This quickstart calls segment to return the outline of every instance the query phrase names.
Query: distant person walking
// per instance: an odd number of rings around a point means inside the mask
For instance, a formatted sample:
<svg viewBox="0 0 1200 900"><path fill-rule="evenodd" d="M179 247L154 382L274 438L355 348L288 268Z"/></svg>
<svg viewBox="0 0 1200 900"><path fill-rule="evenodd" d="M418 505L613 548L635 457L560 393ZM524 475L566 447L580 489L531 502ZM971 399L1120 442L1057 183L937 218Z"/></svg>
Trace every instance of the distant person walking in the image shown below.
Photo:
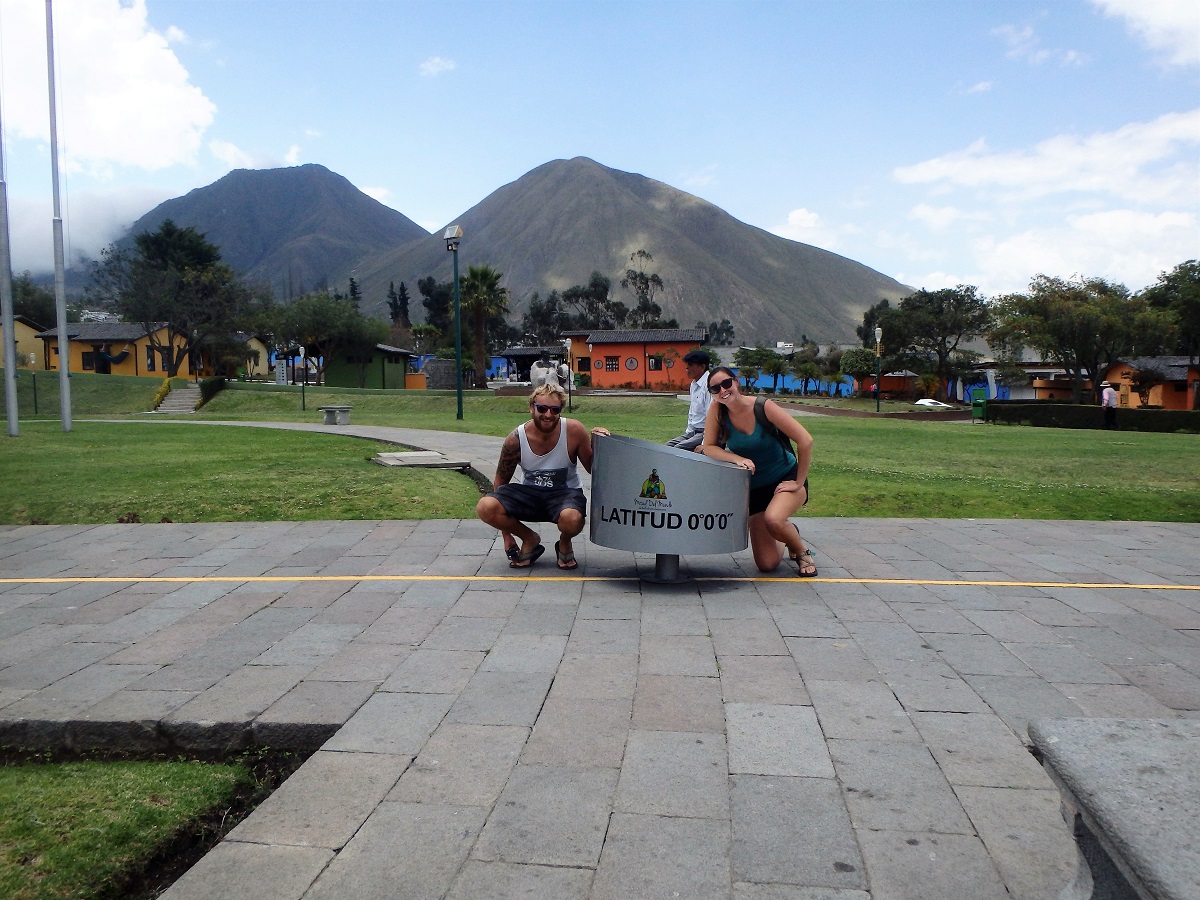
<svg viewBox="0 0 1200 900"><path fill-rule="evenodd" d="M706 419L712 396L708 389L706 376L712 359L707 352L696 349L684 355L683 360L689 380L689 407L686 426L684 433L666 442L668 446L683 450L697 450L703 442Z"/></svg>
<svg viewBox="0 0 1200 900"><path fill-rule="evenodd" d="M1118 403L1118 393L1108 381L1102 381L1101 386L1101 404L1103 408L1103 428L1110 430L1117 430L1116 415Z"/></svg>

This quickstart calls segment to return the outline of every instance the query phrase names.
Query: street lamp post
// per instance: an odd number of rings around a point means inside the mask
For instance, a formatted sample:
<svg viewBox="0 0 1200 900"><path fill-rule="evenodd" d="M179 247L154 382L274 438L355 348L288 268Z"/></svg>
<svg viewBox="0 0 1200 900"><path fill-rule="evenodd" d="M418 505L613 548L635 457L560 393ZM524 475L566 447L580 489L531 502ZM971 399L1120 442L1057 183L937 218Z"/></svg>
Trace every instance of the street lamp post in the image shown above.
<svg viewBox="0 0 1200 900"><path fill-rule="evenodd" d="M875 388L876 398L876 408L877 414L880 410L881 385L880 381L881 377L881 342L883 333L883 329L877 325L874 331L876 342L876 346L877 366Z"/></svg>
<svg viewBox="0 0 1200 900"><path fill-rule="evenodd" d="M448 227L444 234L447 250L453 254L453 287L454 309L455 349L456 377L457 411L456 419L463 420L463 401L461 327L458 252L459 243L463 234L462 228L456 224Z"/></svg>

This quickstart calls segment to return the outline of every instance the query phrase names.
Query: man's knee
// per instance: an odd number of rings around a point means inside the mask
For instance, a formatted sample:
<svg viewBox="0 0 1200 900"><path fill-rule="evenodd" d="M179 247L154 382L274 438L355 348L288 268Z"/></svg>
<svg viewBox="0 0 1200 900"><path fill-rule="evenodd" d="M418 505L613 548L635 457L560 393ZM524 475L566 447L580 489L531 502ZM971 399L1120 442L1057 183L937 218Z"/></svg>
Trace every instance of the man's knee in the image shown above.
<svg viewBox="0 0 1200 900"><path fill-rule="evenodd" d="M566 508L561 511L556 524L562 534L572 537L582 532L585 520L583 512L574 508Z"/></svg>
<svg viewBox="0 0 1200 900"><path fill-rule="evenodd" d="M503 506L494 496L484 496L478 502L476 508L476 513L479 519L491 525L499 518L507 514Z"/></svg>

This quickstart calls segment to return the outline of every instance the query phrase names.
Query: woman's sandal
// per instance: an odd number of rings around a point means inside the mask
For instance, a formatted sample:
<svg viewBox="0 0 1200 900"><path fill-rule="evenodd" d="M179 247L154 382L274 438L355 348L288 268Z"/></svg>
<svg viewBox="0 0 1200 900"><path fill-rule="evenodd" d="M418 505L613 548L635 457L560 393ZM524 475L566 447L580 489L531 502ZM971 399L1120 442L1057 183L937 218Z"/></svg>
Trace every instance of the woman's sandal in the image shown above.
<svg viewBox="0 0 1200 900"><path fill-rule="evenodd" d="M788 554L791 561L797 565L797 577L816 577L818 573L814 558L810 549L806 548L798 554ZM797 536L800 537L798 526L792 523L797 532ZM809 572L803 571L807 568L812 568Z"/></svg>

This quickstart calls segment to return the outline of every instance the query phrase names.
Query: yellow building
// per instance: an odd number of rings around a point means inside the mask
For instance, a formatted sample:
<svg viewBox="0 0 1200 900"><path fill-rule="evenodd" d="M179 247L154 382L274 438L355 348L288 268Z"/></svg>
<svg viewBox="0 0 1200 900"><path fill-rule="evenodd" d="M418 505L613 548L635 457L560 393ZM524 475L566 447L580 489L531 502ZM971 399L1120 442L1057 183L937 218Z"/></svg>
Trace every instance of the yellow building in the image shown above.
<svg viewBox="0 0 1200 900"><path fill-rule="evenodd" d="M169 338L167 325L159 325L153 333L154 341L142 325L134 323L73 323L68 325L69 371L164 378L169 371L164 356L168 349L176 355L186 343L184 336L176 334ZM58 371L60 352L57 328L36 335L43 342L42 369ZM191 361L185 356L176 373L177 377L189 378L192 374Z"/></svg>
<svg viewBox="0 0 1200 900"><path fill-rule="evenodd" d="M14 318L14 331L17 368L39 370L43 369L41 347L38 342L38 335L44 331L42 326L25 316L17 315ZM0 322L0 340L4 339L3 334L3 324ZM0 354L0 368L4 363L4 357Z"/></svg>

